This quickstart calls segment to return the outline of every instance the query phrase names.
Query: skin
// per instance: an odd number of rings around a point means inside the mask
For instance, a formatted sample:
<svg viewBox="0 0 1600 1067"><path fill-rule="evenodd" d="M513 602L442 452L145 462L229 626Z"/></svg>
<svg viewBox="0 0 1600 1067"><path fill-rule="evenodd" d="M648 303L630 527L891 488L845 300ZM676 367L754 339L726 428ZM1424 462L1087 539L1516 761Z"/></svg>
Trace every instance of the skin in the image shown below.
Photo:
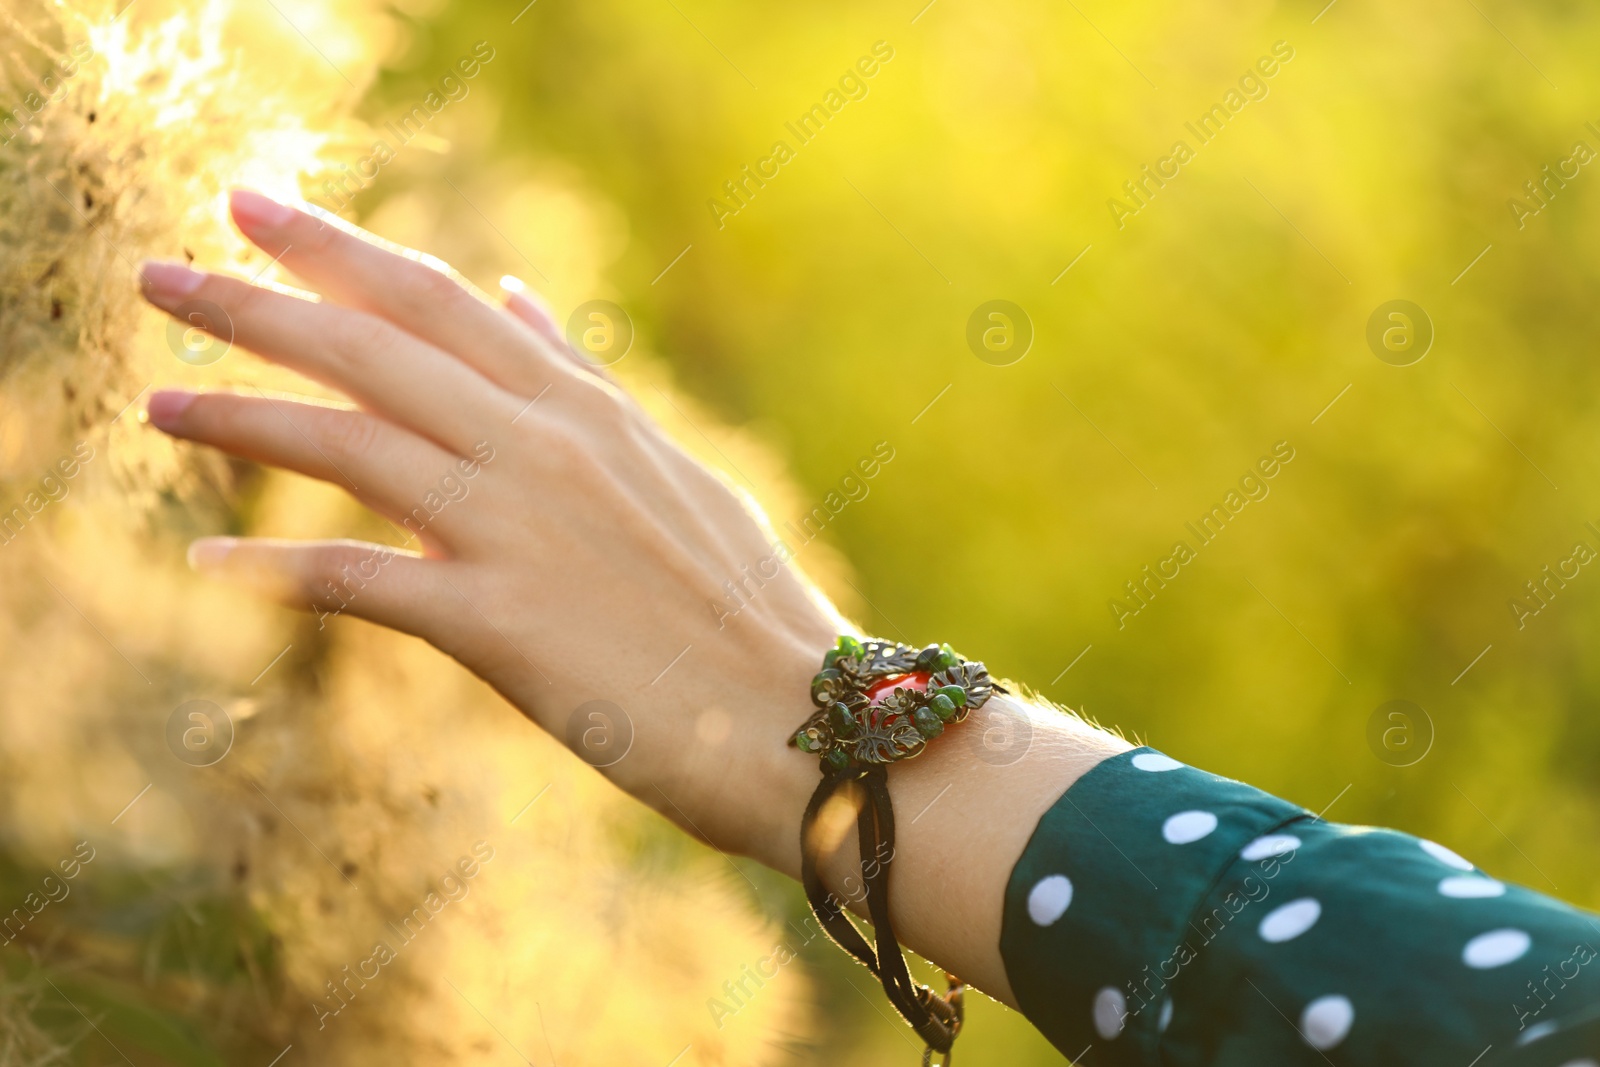
<svg viewBox="0 0 1600 1067"><path fill-rule="evenodd" d="M614 382L572 352L542 304L517 292L497 308L445 267L347 226L246 192L234 193L231 213L242 234L297 275L317 300L170 263L145 263L139 280L146 300L170 314L190 300L210 301L228 313L237 345L341 392L348 407L229 393L157 392L148 402L147 421L168 434L336 484L396 524L422 516L420 555L359 542L205 538L190 547L192 566L298 609L355 616L423 638L483 678L532 721L564 741L582 738L587 719L568 731L577 708L599 698L626 709L634 735L626 755L600 773L708 844L799 877L801 815L819 777L816 761L785 744L810 711L809 681L839 633L857 633L791 563L727 616L725 585L772 555L775 537L756 505L680 450ZM1056 711L998 695L917 757L889 769L898 830L890 901L900 941L1015 1008L998 948L1005 883L1041 815L1083 772L1129 744ZM843 899L860 902L859 865L849 810L821 819L824 882ZM1019 757L983 758L984 736L1032 737ZM471 491L439 509L440 484L470 471Z"/></svg>

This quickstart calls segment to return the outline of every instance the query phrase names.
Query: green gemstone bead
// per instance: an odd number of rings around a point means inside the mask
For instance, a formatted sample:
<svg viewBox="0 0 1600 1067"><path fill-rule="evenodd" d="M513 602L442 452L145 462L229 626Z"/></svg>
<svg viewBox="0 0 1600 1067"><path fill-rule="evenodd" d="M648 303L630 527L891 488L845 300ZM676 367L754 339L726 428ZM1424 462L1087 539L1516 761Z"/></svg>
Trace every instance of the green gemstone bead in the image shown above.
<svg viewBox="0 0 1600 1067"><path fill-rule="evenodd" d="M851 636L844 635L839 638L838 649L842 655L853 657L861 656L864 650L860 642Z"/></svg>
<svg viewBox="0 0 1600 1067"><path fill-rule="evenodd" d="M967 693L960 685L949 685L938 688L937 693L949 698L957 707L965 707L967 703Z"/></svg>
<svg viewBox="0 0 1600 1067"><path fill-rule="evenodd" d="M813 701L821 702L829 694L838 693L838 687L842 680L842 675L838 670L831 668L826 668L813 677L812 688Z"/></svg>
<svg viewBox="0 0 1600 1067"><path fill-rule="evenodd" d="M842 737L852 736L858 728L858 724L849 707L842 703L835 703L829 710L829 723L836 735Z"/></svg>
<svg viewBox="0 0 1600 1067"><path fill-rule="evenodd" d="M953 718L957 711L957 705L951 698L941 692L931 700L929 707L941 722L947 722Z"/></svg>
<svg viewBox="0 0 1600 1067"><path fill-rule="evenodd" d="M825 653L823 664L824 669L832 668L842 653L837 649L833 649Z"/></svg>
<svg viewBox="0 0 1600 1067"><path fill-rule="evenodd" d="M940 735L944 729L944 724L934 712L927 707L917 708L912 717L913 725L923 737L930 740Z"/></svg>
<svg viewBox="0 0 1600 1067"><path fill-rule="evenodd" d="M814 731L808 729L798 732L795 737L796 744L799 749L808 753L816 753L820 748L820 738L816 736Z"/></svg>
<svg viewBox="0 0 1600 1067"><path fill-rule="evenodd" d="M843 770L849 767L851 760L848 754L842 748L833 748L826 754L825 758L830 765L839 770Z"/></svg>

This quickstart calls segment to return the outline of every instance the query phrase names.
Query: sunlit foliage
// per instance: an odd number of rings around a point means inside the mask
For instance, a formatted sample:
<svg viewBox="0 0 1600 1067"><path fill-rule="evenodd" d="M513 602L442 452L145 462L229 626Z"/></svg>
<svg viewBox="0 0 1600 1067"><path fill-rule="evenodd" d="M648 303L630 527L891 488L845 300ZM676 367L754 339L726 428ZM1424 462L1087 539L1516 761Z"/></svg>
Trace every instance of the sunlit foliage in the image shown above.
<svg viewBox="0 0 1600 1067"><path fill-rule="evenodd" d="M242 4L139 1L124 11L99 3L14 4L2 14L5 103L14 108L0 148L0 524L0 667L6 680L0 709L0 1061L31 1067L59 1063L339 1063L662 1062L692 1043L701 1063L770 1061L777 1035L799 1031L805 979L791 968L725 1026L705 1010L706 994L767 950L776 934L737 874L631 804L451 662L419 643L354 622L272 610L194 578L183 564L185 542L201 532L364 536L401 545L405 532L376 521L333 489L176 447L138 421L142 395L161 385L317 392L311 385L165 322L137 300L134 265L147 256L182 258L274 284L288 280L230 230L221 206L230 185L305 196L366 156L373 130L352 115L396 41L394 15L362 1ZM568 241L592 247L605 207L570 213Z"/></svg>

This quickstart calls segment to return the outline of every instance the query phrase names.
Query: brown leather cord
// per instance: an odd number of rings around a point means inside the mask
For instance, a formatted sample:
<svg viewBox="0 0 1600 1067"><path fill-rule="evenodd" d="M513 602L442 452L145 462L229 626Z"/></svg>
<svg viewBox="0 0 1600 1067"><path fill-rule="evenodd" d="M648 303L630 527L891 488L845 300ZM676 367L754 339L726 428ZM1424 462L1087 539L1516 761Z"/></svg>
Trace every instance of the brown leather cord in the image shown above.
<svg viewBox="0 0 1600 1067"><path fill-rule="evenodd" d="M882 984L891 1003L927 1046L923 1062L927 1064L935 1051L949 1064L951 1048L964 1020L964 984L947 973L950 989L943 997L912 979L892 928L889 910L889 877L895 850L895 826L885 764L853 766L840 771L825 766L822 778L805 811L801 826L802 880L811 909L828 936L870 970ZM858 783L866 795L859 799L857 815L858 841L869 916L877 939L875 949L846 915L837 898L825 891L818 873L814 825L825 803L842 788Z"/></svg>

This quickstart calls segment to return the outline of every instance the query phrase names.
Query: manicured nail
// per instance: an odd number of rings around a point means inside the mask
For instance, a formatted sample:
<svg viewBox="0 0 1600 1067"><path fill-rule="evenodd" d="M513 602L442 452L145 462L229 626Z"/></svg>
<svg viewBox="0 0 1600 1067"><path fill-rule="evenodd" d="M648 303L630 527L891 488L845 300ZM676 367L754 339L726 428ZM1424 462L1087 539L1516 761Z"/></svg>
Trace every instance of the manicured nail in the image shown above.
<svg viewBox="0 0 1600 1067"><path fill-rule="evenodd" d="M504 294L507 307L523 315L529 315L541 319L549 319L548 310L539 302L525 293L508 291Z"/></svg>
<svg viewBox="0 0 1600 1067"><path fill-rule="evenodd" d="M238 544L238 539L229 537L211 537L200 539L192 543L188 550L187 561L191 568L201 573L219 568Z"/></svg>
<svg viewBox="0 0 1600 1067"><path fill-rule="evenodd" d="M554 320L548 304L536 293L529 289L521 279L511 275L504 275L499 281L508 306L523 312L530 312L535 316L553 324Z"/></svg>
<svg viewBox="0 0 1600 1067"><path fill-rule="evenodd" d="M146 298L159 306L178 303L195 292L205 279L205 275L179 263L154 261L146 261L140 268L141 287Z"/></svg>
<svg viewBox="0 0 1600 1067"><path fill-rule="evenodd" d="M160 429L169 432L174 430L183 413L187 410L196 398L197 394L180 391L159 391L152 394L147 404L146 413L150 423Z"/></svg>
<svg viewBox="0 0 1600 1067"><path fill-rule="evenodd" d="M230 192L230 205L233 216L243 229L277 229L287 224L297 214L293 209L258 193L248 190L241 189Z"/></svg>

